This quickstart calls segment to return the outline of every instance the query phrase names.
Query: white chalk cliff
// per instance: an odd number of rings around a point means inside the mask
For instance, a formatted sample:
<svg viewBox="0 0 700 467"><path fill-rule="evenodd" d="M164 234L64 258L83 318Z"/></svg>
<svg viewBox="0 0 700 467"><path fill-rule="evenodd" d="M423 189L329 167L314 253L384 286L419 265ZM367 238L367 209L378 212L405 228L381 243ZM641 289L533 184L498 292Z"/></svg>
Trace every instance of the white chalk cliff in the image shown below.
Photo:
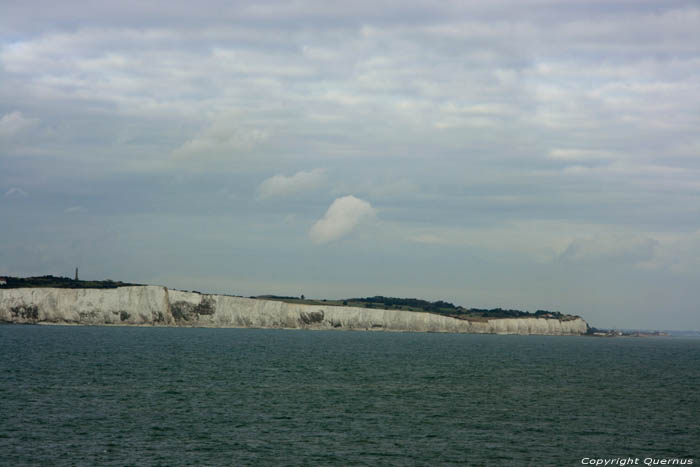
<svg viewBox="0 0 700 467"><path fill-rule="evenodd" d="M468 321L422 312L371 309L352 307L293 304L276 301L184 292L157 286L135 286L106 289L18 288L0 290L0 322L100 325L136 325L259 328L370 330L427 332L522 334L565 335L579 335L586 332L588 324L581 318L567 320L536 318L507 318L478 321Z"/></svg>

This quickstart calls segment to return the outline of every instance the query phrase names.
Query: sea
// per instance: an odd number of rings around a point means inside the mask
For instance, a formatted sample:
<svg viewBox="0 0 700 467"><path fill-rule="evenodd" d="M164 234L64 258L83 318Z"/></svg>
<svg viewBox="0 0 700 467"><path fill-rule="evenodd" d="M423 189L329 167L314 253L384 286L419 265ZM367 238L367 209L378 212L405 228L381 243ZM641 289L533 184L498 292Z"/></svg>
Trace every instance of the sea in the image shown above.
<svg viewBox="0 0 700 467"><path fill-rule="evenodd" d="M611 465L700 465L700 338L604 338L584 337L238 329L0 325L0 465L75 466L358 466L525 465L542 466L593 465L608 459Z"/></svg>

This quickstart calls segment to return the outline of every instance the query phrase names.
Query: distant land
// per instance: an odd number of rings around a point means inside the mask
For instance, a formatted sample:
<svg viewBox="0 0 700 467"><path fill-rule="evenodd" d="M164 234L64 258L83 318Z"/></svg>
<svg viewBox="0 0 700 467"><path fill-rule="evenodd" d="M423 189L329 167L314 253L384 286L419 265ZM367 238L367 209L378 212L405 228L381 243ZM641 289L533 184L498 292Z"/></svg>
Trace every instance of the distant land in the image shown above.
<svg viewBox="0 0 700 467"><path fill-rule="evenodd" d="M379 296L333 300L306 298L303 294L299 297L272 295L256 295L248 298L261 300L278 301L293 304L328 306L341 306L372 309L397 310L432 313L453 318L474 321L487 319L510 318L545 318L566 321L581 318L576 315L564 314L558 311L538 310L533 312L510 309L495 308L491 309L467 308L440 300L432 302L415 298L402 298ZM59 277L51 275L21 278L17 277L0 277L0 283L3 278L7 284L0 286L6 288L36 288L40 287L82 289L110 289L128 286L144 286L140 284L109 280L77 280L66 277ZM197 291L193 293L202 293Z"/></svg>
<svg viewBox="0 0 700 467"><path fill-rule="evenodd" d="M349 315L364 310L363 318L351 324L349 329L406 330L434 330L438 332L477 332L583 334L599 337L624 337L677 336L700 337L700 331L667 331L624 329L599 329L588 325L580 316L547 310L525 311L514 309L493 308L489 309L468 308L441 300L431 302L423 299L378 296L341 299L318 299L299 296L262 295L246 297L236 295L206 294L196 291L179 291L163 287L111 280L81 280L49 275L32 277L0 277L0 321L9 322L35 323L177 325L236 327L345 327L343 319L332 322L327 319L309 320L309 316ZM137 315L135 308L142 305L132 297L144 291L163 290L167 306L150 317L143 315L137 320L129 318ZM236 315L242 308L272 310L281 316L260 320L258 316ZM12 289L54 289L43 298L37 298L36 294L8 294ZM109 317L104 318L103 304L116 298L118 305L111 312L120 319L115 322ZM419 324L407 324L419 315L438 315L443 321ZM101 294L66 295L57 291L66 289L81 291L105 291ZM214 303L225 302L227 317L216 316ZM54 313L52 307L67 301L77 301L61 313ZM299 322L288 321L284 313L299 313ZM407 323L387 325L386 320L403 319ZM109 293L118 289L130 291L128 295ZM180 293L185 300L173 300ZM399 314L385 315L388 310ZM455 321L468 322L459 326ZM544 328L541 323L550 323ZM554 322L561 323L552 328ZM232 299L238 300L234 306Z"/></svg>
<svg viewBox="0 0 700 467"><path fill-rule="evenodd" d="M432 302L410 298L372 297L341 300L311 300L304 297L262 296L250 297L182 291L161 286L141 285L117 281L82 281L75 279L51 276L19 278L15 277L0 277L0 322L19 324L49 324L108 325L264 328L274 329L351 330L409 332L481 333L561 335L583 335L590 327L581 317L540 310L534 313L496 308L491 310L469 309L441 301Z"/></svg>

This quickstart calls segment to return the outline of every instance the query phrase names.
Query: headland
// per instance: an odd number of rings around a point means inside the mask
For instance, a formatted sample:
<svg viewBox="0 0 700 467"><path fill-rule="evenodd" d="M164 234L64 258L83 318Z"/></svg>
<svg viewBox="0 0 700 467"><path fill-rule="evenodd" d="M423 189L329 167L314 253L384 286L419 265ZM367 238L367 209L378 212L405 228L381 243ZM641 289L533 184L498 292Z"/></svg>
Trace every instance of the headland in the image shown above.
<svg viewBox="0 0 700 467"><path fill-rule="evenodd" d="M369 299L351 299L347 301L309 304L307 300L286 300L282 297L252 298L175 290L160 286L140 285L125 285L111 281L110 287L71 288L64 286L0 287L0 322L23 324L123 325L240 328L321 329L423 332L567 335L583 335L589 330L586 321L577 316L547 313L518 315L513 317L489 317L483 313L459 313L465 309L453 307L452 314L405 309L400 305L387 306L385 297L373 297L384 304L381 308L367 305ZM365 300L365 307L356 306L359 300ZM499 310L506 315L514 310Z"/></svg>

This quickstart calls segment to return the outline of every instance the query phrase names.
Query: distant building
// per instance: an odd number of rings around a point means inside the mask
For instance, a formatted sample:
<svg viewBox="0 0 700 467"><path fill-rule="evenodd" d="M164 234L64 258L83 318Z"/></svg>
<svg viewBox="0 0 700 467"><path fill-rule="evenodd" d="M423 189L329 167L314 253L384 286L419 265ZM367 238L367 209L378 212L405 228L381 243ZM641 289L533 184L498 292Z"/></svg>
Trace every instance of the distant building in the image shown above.
<svg viewBox="0 0 700 467"><path fill-rule="evenodd" d="M2 278L0 278L0 285L6 285L7 283L6 279Z"/></svg>

